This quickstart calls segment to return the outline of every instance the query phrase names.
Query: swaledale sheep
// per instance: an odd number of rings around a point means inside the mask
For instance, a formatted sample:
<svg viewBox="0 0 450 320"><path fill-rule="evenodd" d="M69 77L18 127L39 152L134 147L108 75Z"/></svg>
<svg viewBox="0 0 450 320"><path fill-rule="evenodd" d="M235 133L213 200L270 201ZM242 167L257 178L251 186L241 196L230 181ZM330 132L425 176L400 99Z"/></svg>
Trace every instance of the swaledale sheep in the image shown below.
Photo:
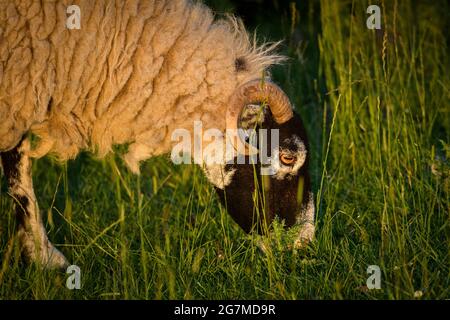
<svg viewBox="0 0 450 320"><path fill-rule="evenodd" d="M202 121L203 129L216 128L225 135L226 129L243 128L244 114L260 128L275 129L279 131L279 147L270 151L272 161L270 165L275 173L265 179L252 163L239 164L235 162L220 164L201 163L207 177L215 187L222 202L237 223L247 232L257 229L264 221L269 223L277 216L284 220L287 227L301 224L297 244L302 245L312 239L314 232L314 205L307 168L308 159L306 135L299 116L294 113L288 97L269 79L265 69L284 58L272 53L274 44L258 46L251 40L239 20L232 18L215 20L211 10L199 3L186 0L161 0L111 1L72 0L54 1L11 0L0 2L0 151L4 175L8 180L9 192L16 202L17 230L25 258L47 267L58 268L67 266L67 259L48 241L33 189L31 170L31 161L52 152L62 160L73 158L82 150L91 150L101 157L111 151L113 145L129 144L124 160L132 172L139 173L139 161L163 154L168 154L175 143L171 137L174 131L181 128L192 131L194 121ZM80 29L67 29L67 7L77 5L81 12ZM255 203L253 196L265 180L267 187L264 214L255 217L260 205ZM30 132L40 139L33 149L29 140ZM244 153L247 160L251 154L248 144ZM254 112L256 104L262 112Z"/></svg>

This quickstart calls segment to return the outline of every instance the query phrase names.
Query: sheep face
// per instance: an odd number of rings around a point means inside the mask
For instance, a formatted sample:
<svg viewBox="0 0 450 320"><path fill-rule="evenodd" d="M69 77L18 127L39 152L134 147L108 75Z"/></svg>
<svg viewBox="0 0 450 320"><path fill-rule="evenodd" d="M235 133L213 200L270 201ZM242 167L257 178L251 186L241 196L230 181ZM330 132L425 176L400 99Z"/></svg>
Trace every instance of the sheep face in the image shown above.
<svg viewBox="0 0 450 320"><path fill-rule="evenodd" d="M307 139L300 116L296 115L283 124L279 124L274 120L269 108L264 108L263 116L257 112L258 108L254 104L244 108L239 121L239 127L247 130L249 125L256 127L255 131L260 133L262 128L267 132L278 131L278 147L272 143L271 139L267 139L267 156L270 160L265 165L258 154L256 164L249 155L245 156L245 164L238 164L237 156L228 164L223 167L223 177L227 177L226 181L222 180L222 184L218 186L217 181L213 181L222 202L235 221L247 232L256 231L260 233L265 233L273 219L277 217L284 221L286 227L308 223L311 228L314 220L313 213L314 208L310 191L310 178L307 170L309 157ZM299 239L303 244L312 238L312 234L300 234ZM262 141L257 140L257 147L262 148Z"/></svg>
<svg viewBox="0 0 450 320"><path fill-rule="evenodd" d="M264 79L257 79L239 86L230 98L225 121L228 129L250 133L235 140L245 142L245 162L239 162L239 149L235 147L238 153L231 163L227 161L216 174L207 174L210 167L206 169L207 175L214 184L221 200L237 223L247 232L255 231L265 233L274 219L278 217L283 220L286 227L297 225L301 228L293 245L298 248L309 242L314 237L314 206L313 195L310 190L310 180L308 170L309 153L306 133L300 117L294 113L288 97L277 85ZM270 131L270 139L266 133ZM274 132L276 139L272 140Z"/></svg>

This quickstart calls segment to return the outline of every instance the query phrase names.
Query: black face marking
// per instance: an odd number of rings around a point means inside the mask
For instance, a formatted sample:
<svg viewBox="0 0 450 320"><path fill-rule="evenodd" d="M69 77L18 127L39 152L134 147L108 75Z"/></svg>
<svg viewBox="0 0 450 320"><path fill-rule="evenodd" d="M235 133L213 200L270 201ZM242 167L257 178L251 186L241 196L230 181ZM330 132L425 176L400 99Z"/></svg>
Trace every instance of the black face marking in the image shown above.
<svg viewBox="0 0 450 320"><path fill-rule="evenodd" d="M264 193L265 201L265 208L263 208L262 201L263 193L261 177L259 173L260 165L242 164L233 167L237 169L230 184L223 190L216 188L216 190L222 203L227 209L229 213L245 232L250 232L254 230L262 234L265 230L265 223L269 223L277 216L284 221L286 227L290 227L296 223L296 218L301 208L306 206L310 189L310 179L307 170L307 166L302 167L299 171L297 175L288 177L290 179L278 180L273 177L267 176L270 181L270 189ZM297 195L299 182L303 183L303 193L299 204ZM258 189L257 195L261 199L254 201L255 189ZM256 178L257 183L255 183L255 174ZM260 213L264 212L264 216Z"/></svg>
<svg viewBox="0 0 450 320"><path fill-rule="evenodd" d="M215 188L221 201L226 207L229 213L245 232L256 231L263 234L266 229L266 223L271 223L276 216L284 220L286 228L294 225L301 210L307 206L310 190L310 179L308 171L309 156L307 152L305 161L299 170L280 179L274 176L260 176L260 163L254 165L249 163L248 156L245 160L245 164L226 165L225 170L236 169L230 183L223 190ZM308 148L307 138L300 117L296 115L284 124L280 125L273 120L269 110L268 115L260 128L271 129L279 129L280 148L297 151L298 147L293 141L300 139L306 148ZM264 194L265 200L265 207L263 211L262 201L254 201L255 190L258 190L257 194L262 198L263 194L262 183L263 178L269 185ZM237 163L235 158L233 163Z"/></svg>
<svg viewBox="0 0 450 320"><path fill-rule="evenodd" d="M261 183L261 177L257 176L258 183L254 184L254 166L250 164L242 164L240 165L233 165L233 167L238 169L233 177L232 182L223 190L216 187L216 190L222 203L227 209L228 212L239 226L246 232L248 233L255 229L257 232L262 233L264 229L264 225L266 221L271 221L273 217L266 215L270 214L269 210L264 210L260 195L262 195ZM256 188L258 188L258 198L255 202L253 197L255 193ZM248 159L246 156L246 162L248 163ZM262 216L263 213L267 216Z"/></svg>
<svg viewBox="0 0 450 320"><path fill-rule="evenodd" d="M248 68L247 63L244 57L237 57L235 61L235 68L236 72L248 71L247 70Z"/></svg>

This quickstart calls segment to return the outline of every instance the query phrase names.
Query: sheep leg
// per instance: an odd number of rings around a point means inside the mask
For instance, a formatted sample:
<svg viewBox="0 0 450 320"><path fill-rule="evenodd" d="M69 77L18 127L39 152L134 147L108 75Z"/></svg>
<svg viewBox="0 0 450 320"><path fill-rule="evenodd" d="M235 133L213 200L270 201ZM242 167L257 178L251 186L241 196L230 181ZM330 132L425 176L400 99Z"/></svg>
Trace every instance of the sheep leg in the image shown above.
<svg viewBox="0 0 450 320"><path fill-rule="evenodd" d="M0 154L5 175L8 180L9 193L15 201L15 207L17 222L17 233L20 241L22 252L28 262L34 262L46 268L63 268L68 266L68 262L62 253L55 248L48 239L42 220L36 198L33 188L31 166L32 162L30 158L26 153L30 147L30 143L28 139L23 139L15 148Z"/></svg>
<svg viewBox="0 0 450 320"><path fill-rule="evenodd" d="M298 236L293 246L298 249L305 247L307 244L313 240L315 232L315 211L314 198L312 193L310 193L308 202L304 211L301 217L299 217L298 221L302 226Z"/></svg>

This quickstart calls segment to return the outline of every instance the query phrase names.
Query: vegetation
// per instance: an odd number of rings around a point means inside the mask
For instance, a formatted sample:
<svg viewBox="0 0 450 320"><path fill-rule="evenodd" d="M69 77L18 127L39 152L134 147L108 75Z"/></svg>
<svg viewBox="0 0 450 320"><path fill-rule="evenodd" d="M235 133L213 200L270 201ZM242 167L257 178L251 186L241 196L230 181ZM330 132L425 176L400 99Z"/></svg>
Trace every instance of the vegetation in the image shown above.
<svg viewBox="0 0 450 320"><path fill-rule="evenodd" d="M273 69L274 78L289 95L303 118L309 134L313 159L311 169L318 212L316 241L305 250L296 251L283 245L284 233L276 225L266 254L258 250L258 237L244 234L220 205L213 189L197 166L174 166L167 157L152 159L143 164L140 178L127 171L119 157L111 155L100 162L87 153L62 166L49 157L34 162L35 187L50 238L82 272L82 290L68 290L65 286L66 274L57 272L44 272L35 266L27 267L20 258L17 242L13 236L14 225L13 202L7 195L6 180L2 179L0 200L0 299L413 299L450 299L449 249L450 211L450 66L448 54L449 6L447 2L380 1L382 30L369 30L366 25L368 1L323 0L307 4L287 1L252 2L252 13L240 2L209 0L208 4L220 13L234 11L243 16L250 28L256 28L259 38L286 39L280 49L291 58L288 63ZM368 290L366 285L368 265L378 265L381 269L381 290Z"/></svg>

